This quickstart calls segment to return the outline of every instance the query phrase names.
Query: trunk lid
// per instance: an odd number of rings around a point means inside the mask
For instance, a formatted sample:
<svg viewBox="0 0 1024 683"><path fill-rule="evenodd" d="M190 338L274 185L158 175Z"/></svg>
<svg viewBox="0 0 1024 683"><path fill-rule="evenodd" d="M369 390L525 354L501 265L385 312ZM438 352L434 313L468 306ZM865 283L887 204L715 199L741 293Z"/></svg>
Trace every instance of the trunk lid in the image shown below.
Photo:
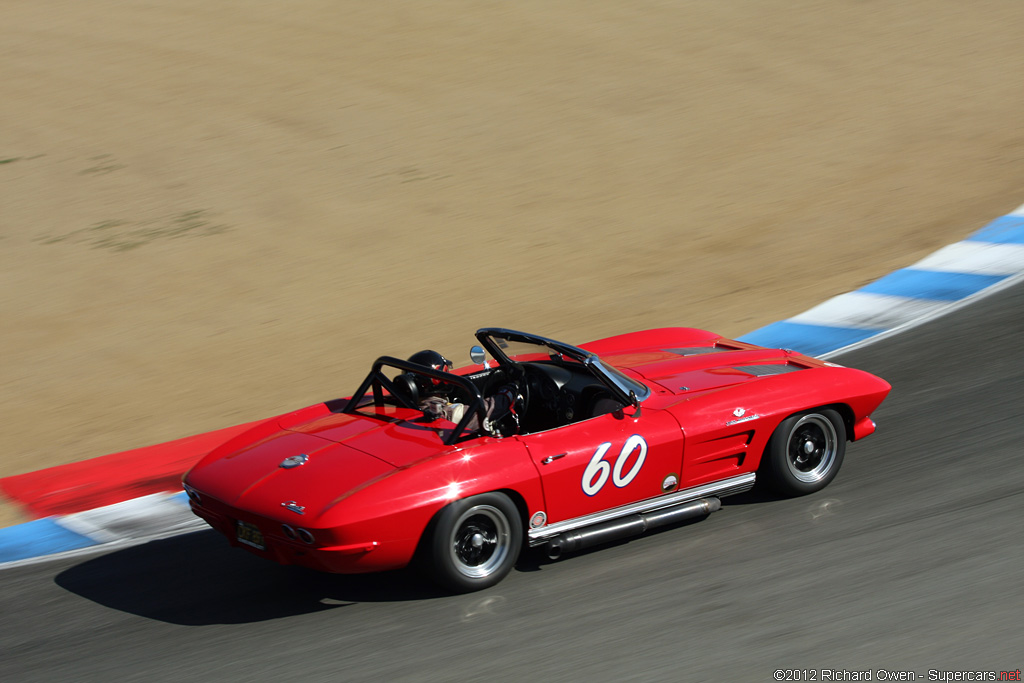
<svg viewBox="0 0 1024 683"><path fill-rule="evenodd" d="M301 515L284 507L289 503L304 508L302 518L309 522L340 495L394 470L392 465L359 450L312 435L283 430L223 457L202 463L189 472L189 483L200 491L232 506L273 518L298 521Z"/></svg>

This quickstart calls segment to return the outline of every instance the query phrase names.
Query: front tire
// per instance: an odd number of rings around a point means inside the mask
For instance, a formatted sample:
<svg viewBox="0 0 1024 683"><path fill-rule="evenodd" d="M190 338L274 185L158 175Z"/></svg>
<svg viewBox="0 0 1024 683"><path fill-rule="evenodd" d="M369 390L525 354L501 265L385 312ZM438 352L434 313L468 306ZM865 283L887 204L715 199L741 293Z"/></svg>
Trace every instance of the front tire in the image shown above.
<svg viewBox="0 0 1024 683"><path fill-rule="evenodd" d="M789 417L783 421L770 438L762 463L761 469L770 486L779 493L789 496L801 496L821 490L833 480L841 467L846 448L846 432L845 423L837 411L830 409L815 409Z"/></svg>
<svg viewBox="0 0 1024 683"><path fill-rule="evenodd" d="M436 519L429 546L430 551L429 566L433 579L442 586L454 592L464 593L485 589L498 583L510 572L518 558L522 543L522 524L518 510L510 498L502 493L495 492L475 496L453 502L443 509Z"/></svg>

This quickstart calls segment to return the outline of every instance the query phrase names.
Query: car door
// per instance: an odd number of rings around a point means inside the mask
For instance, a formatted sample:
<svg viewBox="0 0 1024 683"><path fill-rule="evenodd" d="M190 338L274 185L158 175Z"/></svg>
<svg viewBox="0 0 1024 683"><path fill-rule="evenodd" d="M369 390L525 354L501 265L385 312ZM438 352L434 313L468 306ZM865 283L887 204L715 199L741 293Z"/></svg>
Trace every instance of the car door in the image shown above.
<svg viewBox="0 0 1024 683"><path fill-rule="evenodd" d="M675 419L663 411L645 410L637 417L628 416L632 408L622 411L606 414L559 428L520 437L525 444L541 476L549 523L566 520L653 497L675 489L680 479L684 435Z"/></svg>

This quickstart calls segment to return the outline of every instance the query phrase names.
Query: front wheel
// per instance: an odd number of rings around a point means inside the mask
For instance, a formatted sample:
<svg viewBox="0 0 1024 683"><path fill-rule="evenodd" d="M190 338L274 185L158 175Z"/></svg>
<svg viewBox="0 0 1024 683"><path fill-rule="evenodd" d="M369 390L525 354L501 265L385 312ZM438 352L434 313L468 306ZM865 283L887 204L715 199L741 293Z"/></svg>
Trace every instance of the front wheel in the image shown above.
<svg viewBox="0 0 1024 683"><path fill-rule="evenodd" d="M459 593L476 591L495 585L509 573L517 560L522 544L522 525L516 505L504 494L495 492L475 496L453 502L439 513L432 534L430 545L430 570L436 582L448 589Z"/></svg>
<svg viewBox="0 0 1024 683"><path fill-rule="evenodd" d="M798 496L819 491L829 484L839 471L845 453L846 439L845 423L839 413L831 409L816 409L789 417L780 424L770 439L762 463L761 470L771 487L783 495Z"/></svg>

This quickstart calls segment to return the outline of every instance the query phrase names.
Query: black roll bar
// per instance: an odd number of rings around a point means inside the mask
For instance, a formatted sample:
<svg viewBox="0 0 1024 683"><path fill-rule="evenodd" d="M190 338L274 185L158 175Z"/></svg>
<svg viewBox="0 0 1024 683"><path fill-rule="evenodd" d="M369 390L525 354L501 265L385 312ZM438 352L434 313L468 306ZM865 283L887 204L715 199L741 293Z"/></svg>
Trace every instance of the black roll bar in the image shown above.
<svg viewBox="0 0 1024 683"><path fill-rule="evenodd" d="M478 388L465 377L389 356L381 356L374 363L369 373L341 411L343 413L355 414L366 393L372 388L374 406L384 406L384 390L406 407L415 410L419 410L418 406L413 404L404 393L395 390L394 384L382 372L383 367L390 367L456 385L463 390L469 398L469 405L458 425L444 441L445 445L452 445L459 441L474 413L479 417L478 424L483 425L486 417L485 403Z"/></svg>

